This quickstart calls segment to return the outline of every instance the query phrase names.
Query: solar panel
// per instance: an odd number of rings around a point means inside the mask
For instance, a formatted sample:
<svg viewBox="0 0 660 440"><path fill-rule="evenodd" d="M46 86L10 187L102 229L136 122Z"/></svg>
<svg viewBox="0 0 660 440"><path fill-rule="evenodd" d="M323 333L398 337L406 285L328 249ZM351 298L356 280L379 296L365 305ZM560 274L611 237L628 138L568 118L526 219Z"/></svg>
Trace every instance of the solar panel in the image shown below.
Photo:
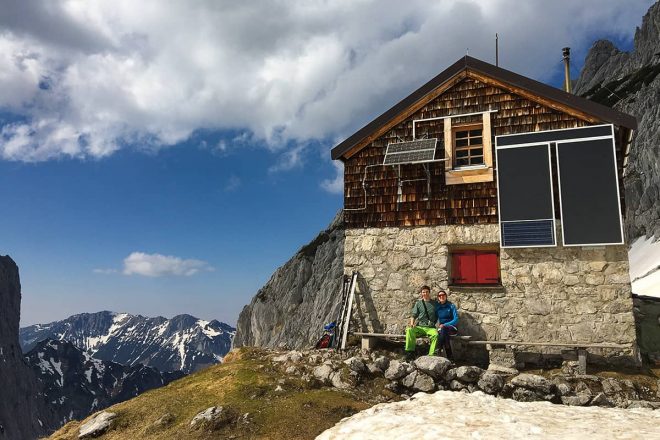
<svg viewBox="0 0 660 440"><path fill-rule="evenodd" d="M565 246L580 246L618 244L623 244L623 234L620 208L618 179L613 138L567 141L557 143L557 156L563 241Z"/></svg>
<svg viewBox="0 0 660 440"><path fill-rule="evenodd" d="M427 139L388 144L384 160L382 165L390 165L427 162L433 161L435 157L437 138Z"/></svg>
<svg viewBox="0 0 660 440"><path fill-rule="evenodd" d="M497 149L498 197L501 239L502 247L525 247L556 246L555 233L553 195L550 167L550 152L548 143L523 147L519 146Z"/></svg>

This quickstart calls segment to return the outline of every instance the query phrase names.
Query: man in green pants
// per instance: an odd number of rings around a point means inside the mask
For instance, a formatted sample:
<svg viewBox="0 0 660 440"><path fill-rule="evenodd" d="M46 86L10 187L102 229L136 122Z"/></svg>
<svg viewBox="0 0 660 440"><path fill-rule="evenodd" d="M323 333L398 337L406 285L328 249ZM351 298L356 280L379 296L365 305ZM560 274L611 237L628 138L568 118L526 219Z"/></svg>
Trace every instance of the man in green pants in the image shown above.
<svg viewBox="0 0 660 440"><path fill-rule="evenodd" d="M406 343L405 348L407 360L414 359L416 340L417 336L427 336L430 340L429 356L434 356L438 334L436 327L437 316L435 304L430 297L430 287L425 285L421 289L421 299L417 300L412 308L410 320L406 330Z"/></svg>

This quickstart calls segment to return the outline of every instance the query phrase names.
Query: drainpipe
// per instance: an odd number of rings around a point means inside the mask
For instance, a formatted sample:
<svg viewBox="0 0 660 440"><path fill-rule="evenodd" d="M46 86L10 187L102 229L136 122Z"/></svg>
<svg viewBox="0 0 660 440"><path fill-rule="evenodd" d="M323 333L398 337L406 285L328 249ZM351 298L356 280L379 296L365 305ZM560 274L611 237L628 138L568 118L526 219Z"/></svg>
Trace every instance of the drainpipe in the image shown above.
<svg viewBox="0 0 660 440"><path fill-rule="evenodd" d="M565 74L564 89L567 93L571 93L570 65L570 48L565 46L562 50L565 70Z"/></svg>

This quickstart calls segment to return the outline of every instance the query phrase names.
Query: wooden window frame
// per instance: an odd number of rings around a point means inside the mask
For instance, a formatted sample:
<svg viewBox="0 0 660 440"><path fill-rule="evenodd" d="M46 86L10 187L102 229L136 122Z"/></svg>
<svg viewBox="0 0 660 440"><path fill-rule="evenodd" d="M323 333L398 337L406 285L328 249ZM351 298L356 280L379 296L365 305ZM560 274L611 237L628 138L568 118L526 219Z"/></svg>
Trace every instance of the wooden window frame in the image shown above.
<svg viewBox="0 0 660 440"><path fill-rule="evenodd" d="M486 166L485 164L484 145L483 139L484 135L483 128L483 124L472 124L468 125L452 126L452 134L453 162L452 169L457 170L473 169L480 167L482 168ZM470 160L475 156L481 158L481 162L476 164L459 165L456 163L459 159L458 154L458 150L467 150L468 154L467 159ZM460 132L467 132L468 134L467 138L461 138L461 140L465 139L468 140L468 145L459 147L457 144L457 134ZM481 149L481 155L477 155L473 156L470 154L472 149ZM478 137L481 138L481 143L477 144L471 144L471 140ZM477 136L471 136L471 132L475 130L481 130L481 135Z"/></svg>
<svg viewBox="0 0 660 440"><path fill-rule="evenodd" d="M493 159L492 134L491 125L491 112L484 112L482 115L482 121L458 125L452 125L452 118L446 118L444 121L444 134L445 156L448 160L445 164L445 181L447 185L475 183L480 182L494 182ZM480 126L482 130L483 165L465 166L459 167L455 166L455 132L464 130L468 127L477 127Z"/></svg>

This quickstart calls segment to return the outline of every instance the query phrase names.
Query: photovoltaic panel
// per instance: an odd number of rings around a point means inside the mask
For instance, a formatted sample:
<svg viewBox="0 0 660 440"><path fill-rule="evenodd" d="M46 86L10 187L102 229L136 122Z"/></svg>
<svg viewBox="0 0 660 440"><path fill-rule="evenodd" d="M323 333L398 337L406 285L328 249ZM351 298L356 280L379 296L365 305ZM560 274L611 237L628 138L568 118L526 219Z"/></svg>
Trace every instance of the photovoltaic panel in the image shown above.
<svg viewBox="0 0 660 440"><path fill-rule="evenodd" d="M564 129L512 134L497 136L496 141L497 146L500 147L536 143L543 143L596 137L613 136L613 128L611 124L606 125L601 125Z"/></svg>
<svg viewBox="0 0 660 440"><path fill-rule="evenodd" d="M429 162L435 160L435 154L437 141L436 137L431 139L427 139L388 144L384 160L382 165L391 165L411 163Z"/></svg>
<svg viewBox="0 0 660 440"><path fill-rule="evenodd" d="M565 246L623 244L623 235L620 206L617 168L613 138L601 139L567 141L557 143L557 156L563 241Z"/></svg>
<svg viewBox="0 0 660 440"><path fill-rule="evenodd" d="M497 150L498 199L500 223L501 243L503 247L523 247L556 246L553 195L550 162L550 149L549 144L514 147Z"/></svg>

